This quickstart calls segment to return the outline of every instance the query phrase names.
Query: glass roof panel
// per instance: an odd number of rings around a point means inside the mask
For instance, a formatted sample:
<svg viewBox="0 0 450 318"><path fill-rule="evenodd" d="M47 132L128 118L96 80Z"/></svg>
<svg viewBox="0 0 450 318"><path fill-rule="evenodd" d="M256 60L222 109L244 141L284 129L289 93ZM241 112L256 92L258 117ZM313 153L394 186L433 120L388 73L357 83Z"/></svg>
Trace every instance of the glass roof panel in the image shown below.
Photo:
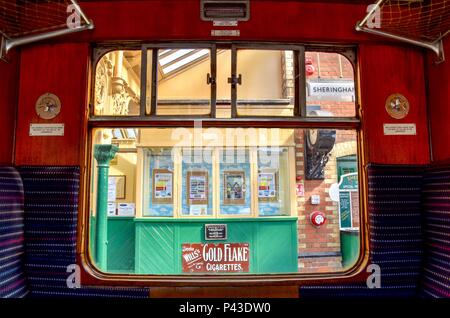
<svg viewBox="0 0 450 318"><path fill-rule="evenodd" d="M174 52L172 52L168 54L164 57L159 60L160 65L162 66L166 65L179 58L195 50L193 49L180 49L178 50L169 50ZM160 55L161 57L161 52Z"/></svg>
<svg viewBox="0 0 450 318"><path fill-rule="evenodd" d="M204 57L209 54L209 50L207 49L202 49L197 52L190 54L184 58L181 59L174 63L162 68L162 71L164 75L165 75L176 70L196 61ZM164 66L164 63L160 65Z"/></svg>

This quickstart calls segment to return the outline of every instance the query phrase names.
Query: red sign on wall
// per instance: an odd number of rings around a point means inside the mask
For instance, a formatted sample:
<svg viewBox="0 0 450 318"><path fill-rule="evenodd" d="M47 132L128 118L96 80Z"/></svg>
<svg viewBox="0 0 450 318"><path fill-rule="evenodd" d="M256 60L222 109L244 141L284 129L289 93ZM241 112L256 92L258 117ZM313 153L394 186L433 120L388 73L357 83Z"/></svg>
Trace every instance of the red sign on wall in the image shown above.
<svg viewBox="0 0 450 318"><path fill-rule="evenodd" d="M219 273L242 272L249 272L249 261L250 255L248 243L219 243L215 244L211 243L193 243L191 244L182 244L182 271L186 273L200 272L201 273Z"/></svg>

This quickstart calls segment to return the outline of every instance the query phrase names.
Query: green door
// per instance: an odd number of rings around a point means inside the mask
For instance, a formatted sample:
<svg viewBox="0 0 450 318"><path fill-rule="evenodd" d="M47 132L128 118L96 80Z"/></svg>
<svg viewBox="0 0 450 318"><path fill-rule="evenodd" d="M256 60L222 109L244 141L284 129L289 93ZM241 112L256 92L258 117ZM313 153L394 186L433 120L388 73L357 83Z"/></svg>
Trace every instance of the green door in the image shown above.
<svg viewBox="0 0 450 318"><path fill-rule="evenodd" d="M340 180L341 176L345 174L357 172L357 162L356 155L353 155L349 156L341 157L337 158L337 163L338 183Z"/></svg>

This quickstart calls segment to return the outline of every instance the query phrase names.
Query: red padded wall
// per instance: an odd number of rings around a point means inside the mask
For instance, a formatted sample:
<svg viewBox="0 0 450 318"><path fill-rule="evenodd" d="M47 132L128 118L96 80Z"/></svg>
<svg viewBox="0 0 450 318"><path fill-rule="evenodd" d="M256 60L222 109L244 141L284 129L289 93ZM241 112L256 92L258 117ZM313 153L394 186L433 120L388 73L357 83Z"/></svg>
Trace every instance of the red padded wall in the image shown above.
<svg viewBox="0 0 450 318"><path fill-rule="evenodd" d="M366 144L366 148L369 154L369 161L373 163L396 164L427 164L430 160L425 86L424 73L424 57L421 50L402 47L397 47L385 45L361 45L359 54L361 71L360 85L361 89L361 100L364 113L364 120L363 124ZM400 93L408 99L410 104L410 110L407 116L401 120L397 120L390 117L385 109L386 98L393 93ZM383 123L415 123L417 132L416 136L385 136L383 130Z"/></svg>
<svg viewBox="0 0 450 318"><path fill-rule="evenodd" d="M66 44L38 45L23 49L21 59L18 125L16 137L16 152L15 161L16 165L80 165L80 142L83 138L85 127L84 117L85 119L87 85L89 46L85 43L80 44ZM54 93L60 98L62 106L61 113L51 121L40 119L37 115L35 109L36 100L44 93ZM65 135L61 137L29 137L29 123L41 123L65 123Z"/></svg>
<svg viewBox="0 0 450 318"><path fill-rule="evenodd" d="M200 21L200 0L154 0L152 1L107 1L87 2L82 5L89 17L94 21L96 28L91 32L82 35L83 39L97 40L144 40L193 39L202 40L211 39L212 22ZM355 41L371 38L364 34L356 32L354 28L357 20L364 16L367 5L311 3L296 1L250 1L250 22L238 22L241 33L239 40L248 40L257 39L285 41Z"/></svg>

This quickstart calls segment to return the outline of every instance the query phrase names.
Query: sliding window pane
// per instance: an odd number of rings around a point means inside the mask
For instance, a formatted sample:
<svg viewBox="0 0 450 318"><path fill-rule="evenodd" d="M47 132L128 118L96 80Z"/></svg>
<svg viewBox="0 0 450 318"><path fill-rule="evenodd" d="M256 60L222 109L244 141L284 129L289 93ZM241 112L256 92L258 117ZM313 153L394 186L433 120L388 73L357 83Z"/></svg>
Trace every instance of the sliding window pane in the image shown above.
<svg viewBox="0 0 450 318"><path fill-rule="evenodd" d="M237 76L240 80L241 84L237 86L237 112L239 116L294 116L295 94L295 55L293 51L273 50L254 50L246 49L237 51Z"/></svg>
<svg viewBox="0 0 450 318"><path fill-rule="evenodd" d="M356 113L354 72L353 67L349 60L339 53L313 52L306 52L306 86L307 96L306 100L307 108L307 116L314 117L355 117Z"/></svg>
<svg viewBox="0 0 450 318"><path fill-rule="evenodd" d="M157 100L156 115L209 115L211 111L211 86L207 83L208 74L211 74L211 63L210 50L201 48L197 49L162 49L158 50L157 77Z"/></svg>

